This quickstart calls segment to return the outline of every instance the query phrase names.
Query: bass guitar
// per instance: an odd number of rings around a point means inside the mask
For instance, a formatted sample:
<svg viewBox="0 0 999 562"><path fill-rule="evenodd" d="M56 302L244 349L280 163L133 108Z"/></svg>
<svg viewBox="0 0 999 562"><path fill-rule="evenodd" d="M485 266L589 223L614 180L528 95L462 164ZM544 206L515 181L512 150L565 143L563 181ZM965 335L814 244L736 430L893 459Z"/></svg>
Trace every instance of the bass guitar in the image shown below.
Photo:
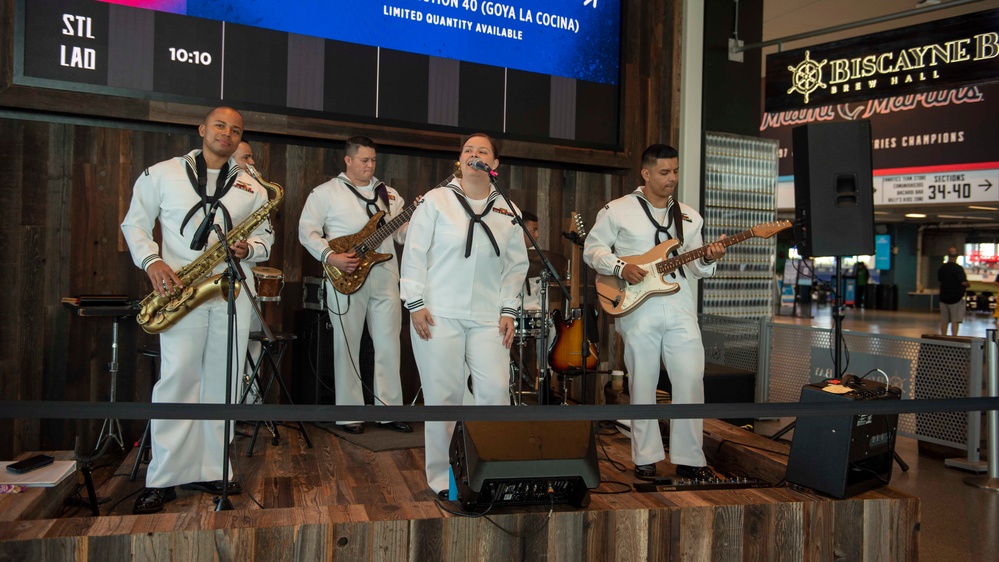
<svg viewBox="0 0 999 562"><path fill-rule="evenodd" d="M669 295L679 291L679 284L667 281L668 276L684 264L707 255L707 245L671 258L668 256L680 242L676 239L671 239L660 244L645 254L619 258L626 263L636 265L649 272L640 283L633 285L615 276L596 275L596 287L601 307L608 315L621 316L630 312L654 295L662 294ZM792 227L792 222L786 220L759 224L750 229L718 241L726 247L755 237L768 238L781 231Z"/></svg>
<svg viewBox="0 0 999 562"><path fill-rule="evenodd" d="M580 291L579 275L580 265L580 248L586 235L581 216L573 211L570 229L566 236L572 243L569 279L570 283L570 300L567 317L563 317L561 311L555 310L551 315L554 326L554 337L548 356L549 364L555 372L563 375L581 369L593 370L597 367L599 359L596 345L589 341L585 334L579 295ZM582 353L584 340L588 346L588 355L584 360ZM591 317L588 322L596 322L595 317Z"/></svg>
<svg viewBox="0 0 999 562"><path fill-rule="evenodd" d="M387 212L379 211L372 216L362 229L354 234L336 238L328 241L328 246L334 254L338 254L354 252L359 261L358 267L351 273L345 272L327 263L323 264L326 275L337 292L346 295L352 294L359 290L366 280L373 266L393 258L392 254L375 251L385 239L392 235L408 221L422 200L417 199L389 221L380 227L378 225ZM436 187L441 187L448 184L456 175L451 175Z"/></svg>

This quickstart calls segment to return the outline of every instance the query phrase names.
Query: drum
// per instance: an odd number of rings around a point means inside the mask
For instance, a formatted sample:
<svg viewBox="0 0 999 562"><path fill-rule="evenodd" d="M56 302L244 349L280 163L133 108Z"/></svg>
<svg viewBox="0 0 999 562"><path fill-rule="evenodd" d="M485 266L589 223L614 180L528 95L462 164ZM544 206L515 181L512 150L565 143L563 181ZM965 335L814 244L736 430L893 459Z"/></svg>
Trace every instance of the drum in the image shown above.
<svg viewBox="0 0 999 562"><path fill-rule="evenodd" d="M279 269L268 267L258 266L251 269L256 286L257 296L257 300L262 302L281 301L280 293L283 288L283 272Z"/></svg>
<svg viewBox="0 0 999 562"><path fill-rule="evenodd" d="M544 319L541 310L521 310L519 316L514 319L515 329L515 339L522 340L540 337L544 323Z"/></svg>

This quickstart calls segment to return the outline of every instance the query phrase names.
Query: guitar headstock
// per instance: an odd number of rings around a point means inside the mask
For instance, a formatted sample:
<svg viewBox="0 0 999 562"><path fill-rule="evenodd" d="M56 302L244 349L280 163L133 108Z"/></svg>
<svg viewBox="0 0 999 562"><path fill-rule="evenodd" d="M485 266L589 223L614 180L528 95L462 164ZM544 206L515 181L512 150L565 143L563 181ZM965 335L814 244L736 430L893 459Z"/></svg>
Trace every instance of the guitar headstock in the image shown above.
<svg viewBox="0 0 999 562"><path fill-rule="evenodd" d="M791 221L785 220L759 224L751 228L751 230L754 236L762 238L768 238L779 232L792 227Z"/></svg>
<svg viewBox="0 0 999 562"><path fill-rule="evenodd" d="M564 233L566 238L575 244L582 246L584 240L587 235L582 217L579 213L575 212L571 213L570 229L568 233Z"/></svg>

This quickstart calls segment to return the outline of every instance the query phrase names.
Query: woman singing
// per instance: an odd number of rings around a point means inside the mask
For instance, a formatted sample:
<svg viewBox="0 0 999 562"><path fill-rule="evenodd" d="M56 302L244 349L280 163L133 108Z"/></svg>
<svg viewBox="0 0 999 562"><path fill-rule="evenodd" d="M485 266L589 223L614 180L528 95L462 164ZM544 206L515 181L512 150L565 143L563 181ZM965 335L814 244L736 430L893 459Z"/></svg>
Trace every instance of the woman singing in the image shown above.
<svg viewBox="0 0 999 562"><path fill-rule="evenodd" d="M426 405L461 405L466 382L465 364L469 366L476 405L509 405L508 386L509 349L515 335L514 318L528 267L527 251L521 229L513 220L517 208L511 209L492 184L489 170L499 166L497 146L489 136L475 133L464 141L459 159L461 175L446 186L429 191L412 216L401 264L401 297L410 313L413 352L420 372ZM427 480L432 490L445 498L449 482L448 449L455 422L426 422L425 431Z"/></svg>

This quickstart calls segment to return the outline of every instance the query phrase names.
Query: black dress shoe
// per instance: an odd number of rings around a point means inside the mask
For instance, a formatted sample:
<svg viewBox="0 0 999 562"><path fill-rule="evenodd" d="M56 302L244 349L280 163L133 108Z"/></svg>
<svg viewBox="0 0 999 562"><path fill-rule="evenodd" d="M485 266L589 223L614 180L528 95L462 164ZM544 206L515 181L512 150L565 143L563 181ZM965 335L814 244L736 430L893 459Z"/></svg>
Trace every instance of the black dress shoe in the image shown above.
<svg viewBox="0 0 999 562"><path fill-rule="evenodd" d="M361 434L364 432L364 428L363 424L357 423L355 424L347 424L339 427L344 431L351 434Z"/></svg>
<svg viewBox="0 0 999 562"><path fill-rule="evenodd" d="M133 510L133 514L149 514L158 512L163 509L163 504L175 500L177 496L173 486L165 488L147 488L137 497Z"/></svg>
<svg viewBox="0 0 999 562"><path fill-rule="evenodd" d="M676 474L681 477L693 480L712 480L717 478L717 475L709 468L705 466L700 467L696 467L684 465L676 465Z"/></svg>
<svg viewBox="0 0 999 562"><path fill-rule="evenodd" d="M412 427L408 424L404 422L400 422L392 422L384 423L380 424L381 426L394 431L405 433L410 433L413 431Z"/></svg>
<svg viewBox="0 0 999 562"><path fill-rule="evenodd" d="M449 491L450 490L446 489L437 493L437 496L440 500L445 501L449 501Z"/></svg>
<svg viewBox="0 0 999 562"><path fill-rule="evenodd" d="M223 491L222 486L222 481L216 481L194 482L181 485L181 489L188 490L194 490L216 495L222 495ZM228 485L227 495L239 495L242 491L241 485L237 482L231 480Z"/></svg>
<svg viewBox="0 0 999 562"><path fill-rule="evenodd" d="M644 480L653 480L656 476L656 464L647 464L645 465L636 465L634 471L635 477Z"/></svg>

